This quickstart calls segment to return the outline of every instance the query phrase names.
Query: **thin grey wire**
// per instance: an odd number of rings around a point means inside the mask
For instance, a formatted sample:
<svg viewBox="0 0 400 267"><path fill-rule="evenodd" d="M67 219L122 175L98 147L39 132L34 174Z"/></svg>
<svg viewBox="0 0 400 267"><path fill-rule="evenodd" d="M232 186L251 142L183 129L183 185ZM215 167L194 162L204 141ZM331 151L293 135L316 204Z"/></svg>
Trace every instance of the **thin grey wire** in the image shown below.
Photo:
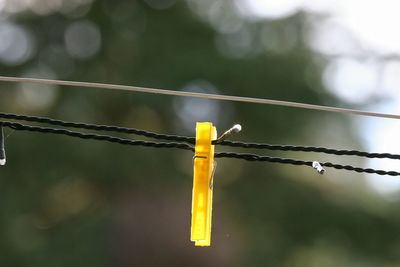
<svg viewBox="0 0 400 267"><path fill-rule="evenodd" d="M286 101L248 97L212 94L193 92L168 90L152 88L133 86L111 84L87 82L85 82L44 79L21 77L12 77L0 76L0 81L7 82L21 82L30 83L80 87L104 89L119 90L156 94L198 98L229 101L244 102L258 104L263 104L289 107L330 112L341 113L365 116L395 119L400 119L400 114L394 114L374 112L326 106L302 103Z"/></svg>

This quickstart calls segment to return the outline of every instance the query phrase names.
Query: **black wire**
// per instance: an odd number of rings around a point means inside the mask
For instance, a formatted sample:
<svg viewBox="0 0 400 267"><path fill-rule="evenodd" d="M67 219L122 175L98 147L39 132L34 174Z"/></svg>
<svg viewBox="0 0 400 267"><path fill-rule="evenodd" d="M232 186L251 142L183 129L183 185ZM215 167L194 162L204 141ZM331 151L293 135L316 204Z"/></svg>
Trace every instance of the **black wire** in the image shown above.
<svg viewBox="0 0 400 267"><path fill-rule="evenodd" d="M96 140L122 144L125 145L142 146L160 148L174 148L188 150L194 152L193 146L185 143L161 143L137 140L125 139L113 136L93 134L84 133L62 129L50 128L24 125L17 123L5 121L0 122L0 127L8 127L17 130L35 132L54 134L64 135L78 138ZM254 154L237 153L227 152L221 152L219 153L215 153L215 158L232 158L241 159L249 161L255 161L276 163L308 166L312 166L312 161L307 161L292 159L271 157L267 156L262 156ZM338 169L342 169L350 171L357 171L355 172L383 175L400 176L400 172L370 169L370 168L365 169L348 165L343 165L327 162L323 163L319 163L323 166Z"/></svg>
<svg viewBox="0 0 400 267"><path fill-rule="evenodd" d="M308 166L312 167L312 161L306 161L287 158L281 158L265 156L258 155L254 154L241 153L223 152L215 153L215 158L232 158L245 160L250 161L266 162L286 164L301 166ZM376 174L381 175L400 176L400 172L379 170L368 168L364 168L356 167L348 165L342 165L329 162L320 162L321 165L325 167L329 167L342 170L342 169L362 173Z"/></svg>
<svg viewBox="0 0 400 267"><path fill-rule="evenodd" d="M341 170L355 171L356 172L363 173L376 174L381 175L400 176L400 172L392 171L377 170L370 168L364 168L356 167L349 165L342 165L329 162L320 163L320 164L325 167L329 167Z"/></svg>
<svg viewBox="0 0 400 267"><path fill-rule="evenodd" d="M31 116L0 112L0 118L42 123L59 126L91 130L133 134L151 138L179 142L183 142L194 145L195 143L195 138L191 137L175 135L160 134L139 129L115 126L107 125L100 125L74 122L58 120L44 117ZM222 141L214 140L212 144L217 145L242 148L265 149L276 151L311 152L330 154L342 156L343 155L371 158L376 158L400 159L400 154L380 153L373 153L354 150L342 150L320 147L286 145L282 145L259 143L250 143L235 141L230 141L226 140Z"/></svg>
<svg viewBox="0 0 400 267"><path fill-rule="evenodd" d="M320 147L301 146L287 145L280 145L260 143L246 143L242 142L225 140L226 141L216 142L217 146L218 145L233 147L263 149L285 151L312 152L330 154L339 155L343 155L356 156L370 158L377 158L400 159L400 155L396 154L384 153L373 153L365 152L354 150L342 150Z"/></svg>
<svg viewBox="0 0 400 267"><path fill-rule="evenodd" d="M195 143L195 138L191 137L175 135L160 134L139 129L106 125L100 125L74 122L58 120L45 117L30 116L0 112L0 118L42 123L59 126L91 130L124 133L139 135L151 138L179 142L185 142L194 145ZM400 159L400 155L387 153L372 153L354 150L342 150L320 147L285 145L280 145L260 143L250 143L234 141L226 141L228 140L221 141L215 140L212 144L224 146L245 148L262 149L285 151L306 152L324 153L327 154L356 156L370 158L377 158Z"/></svg>
<svg viewBox="0 0 400 267"><path fill-rule="evenodd" d="M184 142L192 144L195 144L195 138L183 136L174 135L160 134L152 132L139 129L123 127L107 125L102 125L82 123L58 120L45 117L30 116L8 113L4 113L0 112L0 118L32 122L43 123L52 125L72 128L76 128L89 130L104 131L112 132L133 134L147 137L151 138L171 141Z"/></svg>
<svg viewBox="0 0 400 267"><path fill-rule="evenodd" d="M312 167L312 161L306 161L293 159L285 158L272 157L268 156L263 156L254 154L244 153L224 152L214 153L214 158L229 158L242 159L248 161L269 162L274 163L278 163L294 165L302 166L308 166Z"/></svg>
<svg viewBox="0 0 400 267"><path fill-rule="evenodd" d="M18 123L10 122L0 122L0 126L7 127L17 130L35 132L63 135L85 139L90 139L95 140L104 141L126 145L139 146L151 147L160 148L175 148L187 150L194 151L193 146L185 143L164 143L136 140L126 139L112 136L84 133L63 129L59 129L43 127L23 125Z"/></svg>

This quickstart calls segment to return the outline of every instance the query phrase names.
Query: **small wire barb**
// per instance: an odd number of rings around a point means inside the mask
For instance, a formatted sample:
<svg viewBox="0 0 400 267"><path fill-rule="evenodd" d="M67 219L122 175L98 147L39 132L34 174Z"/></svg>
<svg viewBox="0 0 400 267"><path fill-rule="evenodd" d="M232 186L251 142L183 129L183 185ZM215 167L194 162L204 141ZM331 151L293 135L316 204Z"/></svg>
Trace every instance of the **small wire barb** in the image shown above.
<svg viewBox="0 0 400 267"><path fill-rule="evenodd" d="M315 161L313 161L312 166L319 174L323 175L325 173L325 169L323 168L319 162Z"/></svg>
<svg viewBox="0 0 400 267"><path fill-rule="evenodd" d="M5 142L4 132L3 128L3 124L1 122L0 125L0 165L2 165L2 166L6 164L6 159L5 146L4 142Z"/></svg>
<svg viewBox="0 0 400 267"><path fill-rule="evenodd" d="M216 141L215 144L219 144L217 143L221 142L230 136L239 132L242 130L242 126L240 124L236 124L222 134Z"/></svg>

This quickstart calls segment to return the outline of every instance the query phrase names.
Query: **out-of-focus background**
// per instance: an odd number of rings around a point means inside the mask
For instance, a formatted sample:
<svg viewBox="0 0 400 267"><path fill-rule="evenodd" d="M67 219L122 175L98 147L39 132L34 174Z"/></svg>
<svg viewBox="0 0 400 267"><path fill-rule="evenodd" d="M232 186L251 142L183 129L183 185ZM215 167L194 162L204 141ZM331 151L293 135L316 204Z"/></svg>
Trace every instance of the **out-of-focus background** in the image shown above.
<svg viewBox="0 0 400 267"><path fill-rule="evenodd" d="M0 168L0 266L117 266L305 266L400 266L400 250L399 179L330 170L321 177L311 168L244 162L232 159L219 159L215 177L212 244L211 248L197 248L189 241L192 180L192 156L191 152L125 146L63 137L6 130L7 165ZM95 0L0 0L0 75L112 83L178 90L257 97L385 112L400 113L400 68L399 5L397 1L326 0L322 1L300 0L263 1L253 0L141 0L117 1ZM141 128L157 132L193 136L196 121L213 121L221 133L235 123L241 123L244 131L231 138L244 141L306 145L398 153L400 129L397 121L268 106L70 87L0 83L0 111L52 117L67 120ZM397 162L380 160L366 161L357 158L270 152L264 151L269 155L333 162L400 171Z"/></svg>

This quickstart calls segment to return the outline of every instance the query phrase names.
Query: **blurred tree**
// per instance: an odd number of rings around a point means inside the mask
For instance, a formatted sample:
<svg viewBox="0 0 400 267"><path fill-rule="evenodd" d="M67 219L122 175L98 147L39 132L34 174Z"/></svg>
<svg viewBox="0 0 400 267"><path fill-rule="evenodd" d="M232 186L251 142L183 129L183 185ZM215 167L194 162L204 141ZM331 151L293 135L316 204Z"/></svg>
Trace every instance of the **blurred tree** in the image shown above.
<svg viewBox="0 0 400 267"><path fill-rule="evenodd" d="M362 206L365 202L345 192L344 187L325 180L312 182L302 178L309 176L316 180L314 172L298 168L220 160L216 176L213 239L212 247L207 249L194 248L189 241L191 190L191 153L177 151L134 148L47 135L7 132L8 165L1 169L0 192L2 198L0 214L0 266L7 266L252 266L383 266L396 265L400 261L398 220L391 205L385 204L376 210ZM25 46L12 46L0 52L0 70L3 75L50 77L65 79L136 85L259 97L314 103L336 103L325 91L320 82L322 64L320 59L309 50L305 43L308 14L299 13L285 19L273 21L254 20L241 16L231 1L207 1L203 3L166 0L124 1L62 1L38 0L22 8L24 1L5 1L3 29L9 29L9 44L25 42ZM1 84L0 103L3 111L44 115L69 120L128 126L163 132L192 134L196 120L213 120L221 131L236 121L244 124L243 139L275 143L317 142L325 126L337 135L324 144L344 142L358 147L346 120L341 117L285 108L76 88L56 88L44 86ZM328 128L332 121L341 126L341 130ZM332 173L354 179L360 178L347 173ZM8 57L2 54L8 49ZM314 127L318 119L320 127Z"/></svg>

